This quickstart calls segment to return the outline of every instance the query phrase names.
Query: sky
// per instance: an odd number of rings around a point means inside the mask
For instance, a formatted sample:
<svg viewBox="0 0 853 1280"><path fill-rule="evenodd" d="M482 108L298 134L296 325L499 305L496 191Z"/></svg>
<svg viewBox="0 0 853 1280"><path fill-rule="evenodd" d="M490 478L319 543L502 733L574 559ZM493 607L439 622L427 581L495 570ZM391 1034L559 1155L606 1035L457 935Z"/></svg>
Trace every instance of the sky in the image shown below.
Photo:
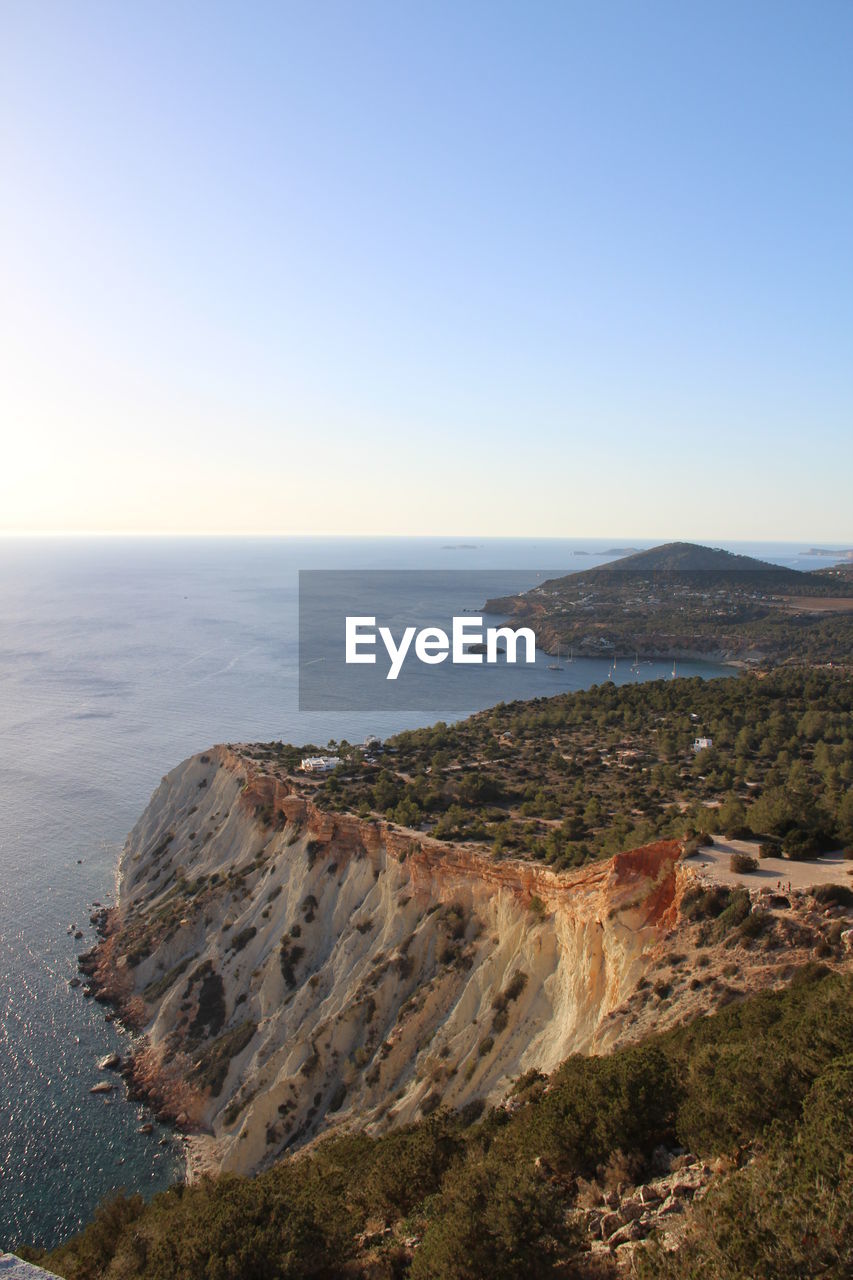
<svg viewBox="0 0 853 1280"><path fill-rule="evenodd" d="M155 0L2 0L0 17L0 531L579 536L622 533L638 538L785 539L853 546L853 6L846 0L587 1L431 0L430 4Z"/></svg>

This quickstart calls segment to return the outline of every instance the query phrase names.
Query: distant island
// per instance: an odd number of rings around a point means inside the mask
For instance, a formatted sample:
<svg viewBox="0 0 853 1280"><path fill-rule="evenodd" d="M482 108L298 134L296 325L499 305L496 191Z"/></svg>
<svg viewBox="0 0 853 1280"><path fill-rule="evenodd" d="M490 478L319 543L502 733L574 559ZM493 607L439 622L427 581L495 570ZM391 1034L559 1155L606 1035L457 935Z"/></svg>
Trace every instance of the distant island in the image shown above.
<svg viewBox="0 0 853 1280"><path fill-rule="evenodd" d="M510 617L515 624L533 627L539 647L548 652L573 649L576 656L645 659L703 658L765 667L789 663L847 663L852 648L853 578L835 567L807 572L697 544L675 542L636 552L598 566L547 581L522 594L487 601L485 611Z"/></svg>

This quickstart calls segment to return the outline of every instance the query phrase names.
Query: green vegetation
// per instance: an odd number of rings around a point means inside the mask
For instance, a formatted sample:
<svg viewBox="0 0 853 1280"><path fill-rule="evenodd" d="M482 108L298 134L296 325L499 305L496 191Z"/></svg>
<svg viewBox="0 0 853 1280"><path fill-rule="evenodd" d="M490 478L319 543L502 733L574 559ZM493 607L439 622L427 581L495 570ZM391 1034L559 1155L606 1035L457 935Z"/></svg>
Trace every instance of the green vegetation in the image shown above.
<svg viewBox="0 0 853 1280"><path fill-rule="evenodd" d="M853 906L853 890L845 884L824 884L813 887L810 891L815 900L823 905L847 907Z"/></svg>
<svg viewBox="0 0 853 1280"><path fill-rule="evenodd" d="M381 763L371 767L355 756L311 792L316 803L331 809L374 814L443 839L484 842L494 853L535 858L562 869L660 838L713 831L771 838L785 856L806 857L853 842L853 679L833 670L783 669L762 678L753 674L722 680L680 679L617 687L609 683L585 691L497 707L458 723L403 733L391 740ZM712 748L694 753L691 745L696 736L712 737Z"/></svg>
<svg viewBox="0 0 853 1280"><path fill-rule="evenodd" d="M305 947L292 943L291 938L300 934L294 934L294 930L298 930L300 926L294 926L290 936L283 937L279 949L279 958L282 975L288 988L292 990L296 985L296 968L305 953Z"/></svg>
<svg viewBox="0 0 853 1280"><path fill-rule="evenodd" d="M829 1067L816 1081L803 1102L801 1116L792 1138L776 1130L756 1161L711 1190L706 1200L695 1210L685 1242L673 1255L656 1248L640 1262L638 1275L646 1280L743 1280L747 1277L820 1277L837 1280L853 1274L853 1126L853 1057L848 1056Z"/></svg>
<svg viewBox="0 0 853 1280"><path fill-rule="evenodd" d="M257 930L255 926L248 926L237 933L230 942L230 949L235 952L241 951L257 934Z"/></svg>
<svg viewBox="0 0 853 1280"><path fill-rule="evenodd" d="M253 1021L246 1021L225 1032L205 1047L201 1057L190 1074L190 1079L193 1084L201 1089L209 1088L212 1096L219 1096L233 1058L243 1050L255 1034L257 1027Z"/></svg>
<svg viewBox="0 0 853 1280"><path fill-rule="evenodd" d="M817 1275L841 1279L853 1263L853 1128L853 978L811 965L784 990L752 997L708 1017L603 1057L572 1057L547 1081L535 1071L517 1082L512 1109L450 1113L439 1109L418 1123L377 1138L358 1132L330 1139L250 1180L229 1175L157 1195L147 1207L139 1197L119 1198L101 1209L87 1230L49 1255L30 1254L69 1280L198 1280L372 1277L376 1280L476 1280L481 1276L520 1277L570 1276L583 1244L565 1216L574 1203L580 1177L592 1177L606 1165L643 1172L657 1144L679 1143L706 1158L751 1150L757 1159L718 1183L691 1215L691 1228L675 1255L652 1251L642 1263L645 1277L770 1277L781 1280Z"/></svg>
<svg viewBox="0 0 853 1280"><path fill-rule="evenodd" d="M145 989L144 993L146 1001L154 1001L160 998L186 970L192 961L193 956L187 956L158 979L151 982Z"/></svg>
<svg viewBox="0 0 853 1280"><path fill-rule="evenodd" d="M225 1022L226 1010L223 979L215 972L212 962L208 960L202 963L189 978L184 994L185 1001L190 998L196 985L200 982L197 1011L189 1027L189 1038L197 1042L205 1038L218 1035Z"/></svg>

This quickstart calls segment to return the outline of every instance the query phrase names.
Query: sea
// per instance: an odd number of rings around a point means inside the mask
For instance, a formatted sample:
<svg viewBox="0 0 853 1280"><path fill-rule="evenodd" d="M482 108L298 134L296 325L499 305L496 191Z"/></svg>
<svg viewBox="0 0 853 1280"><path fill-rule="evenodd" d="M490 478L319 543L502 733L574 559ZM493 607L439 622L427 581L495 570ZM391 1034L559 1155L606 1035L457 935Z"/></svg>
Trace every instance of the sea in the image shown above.
<svg viewBox="0 0 853 1280"><path fill-rule="evenodd" d="M606 540L187 538L10 538L0 539L0 1249L27 1243L51 1246L82 1228L101 1201L121 1190L151 1195L183 1176L183 1150L177 1138L156 1125L151 1136L138 1132L149 1116L118 1089L106 1097L90 1094L101 1055L128 1049L126 1033L105 1021L103 1008L69 987L79 952L92 945L91 905L114 901L116 866L123 841L164 773L188 755L218 742L281 740L322 745L335 738L355 741L433 722L429 706L416 709L299 711L297 589L299 570L431 570L433 608L436 577L447 573L446 604L458 609L463 578L467 607L477 611L487 597L525 589L557 573L583 570L613 557L613 549L650 543ZM534 667L502 667L500 676L458 683L437 700L444 721L495 703L590 686L609 677L609 660L576 659L558 671L539 653ZM726 543L725 547L800 569L832 563L795 545ZM631 673L626 662L612 677L620 681L672 677L671 664L650 663ZM732 674L714 664L679 662L678 676ZM427 608L413 585L406 616ZM395 591L405 593L407 574L395 573Z"/></svg>

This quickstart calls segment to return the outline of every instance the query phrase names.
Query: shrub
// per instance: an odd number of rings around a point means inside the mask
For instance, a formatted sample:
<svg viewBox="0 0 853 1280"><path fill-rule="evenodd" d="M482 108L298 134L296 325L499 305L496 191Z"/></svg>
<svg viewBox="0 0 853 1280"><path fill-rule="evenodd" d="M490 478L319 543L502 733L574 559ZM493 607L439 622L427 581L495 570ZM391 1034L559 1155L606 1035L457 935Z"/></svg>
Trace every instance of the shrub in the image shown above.
<svg viewBox="0 0 853 1280"><path fill-rule="evenodd" d="M586 1058L578 1055L569 1058L552 1077L551 1088L533 1108L524 1108L518 1114L512 1150L532 1160L540 1155L553 1169L573 1175L580 1173L590 1175L618 1148L627 1153L641 1152L649 1155L655 1146L672 1137L677 1093L675 1076L666 1055L654 1044L629 1047L615 1056Z"/></svg>
<svg viewBox="0 0 853 1280"><path fill-rule="evenodd" d="M558 1189L527 1167L510 1167L487 1156L470 1160L449 1172L440 1198L431 1216L421 1244L415 1253L409 1274L412 1280L469 1280L473 1277L487 1276L494 1280L538 1280L552 1273L558 1251L567 1248L576 1237L565 1221L565 1213Z"/></svg>
<svg viewBox="0 0 853 1280"><path fill-rule="evenodd" d="M730 892L727 904L716 920L714 929L718 937L722 938L733 928L740 924L750 912L751 908L749 893L739 886Z"/></svg>
<svg viewBox="0 0 853 1280"><path fill-rule="evenodd" d="M735 852L730 856L729 866L731 871L738 874L744 874L754 872L758 870L758 860L753 856L740 852Z"/></svg>
<svg viewBox="0 0 853 1280"><path fill-rule="evenodd" d="M306 854L309 870L313 867L317 857L324 848L323 842L316 840L309 840L306 845Z"/></svg>
<svg viewBox="0 0 853 1280"><path fill-rule="evenodd" d="M217 1097L220 1093L233 1057L237 1056L252 1039L257 1028L256 1022L247 1021L224 1033L205 1050L191 1074L191 1080L201 1088L209 1088L212 1096Z"/></svg>
<svg viewBox="0 0 853 1280"><path fill-rule="evenodd" d="M794 828L785 835L782 842L782 857L793 860L812 860L818 857L821 851L821 841L813 831L799 828Z"/></svg>
<svg viewBox="0 0 853 1280"><path fill-rule="evenodd" d="M766 912L752 911L741 923L737 930L740 936L750 939L756 939L764 933L771 921L769 916Z"/></svg>
<svg viewBox="0 0 853 1280"><path fill-rule="evenodd" d="M296 985L296 976L295 972L297 964L304 954L304 948L291 942L289 937L285 936L281 942L279 950L279 959L281 972L287 986L292 990Z"/></svg>
<svg viewBox="0 0 853 1280"><path fill-rule="evenodd" d="M500 1034L508 1025L508 1014L505 1007L501 1007L495 1011L492 1021L491 1030L496 1035Z"/></svg>
<svg viewBox="0 0 853 1280"><path fill-rule="evenodd" d="M527 974L520 970L516 970L513 974L508 984L503 993L506 1001L511 1002L517 999L523 992L527 984L528 979Z"/></svg>
<svg viewBox="0 0 853 1280"><path fill-rule="evenodd" d="M226 1013L223 979L214 970L211 962L207 961L194 971L188 982L185 997L189 996L197 981L201 983L196 1014L189 1027L189 1037L196 1042L207 1036L216 1036L224 1025Z"/></svg>
<svg viewBox="0 0 853 1280"><path fill-rule="evenodd" d="M808 889L811 896L822 905L835 905L845 907L853 906L853 891L848 886L841 884L824 884Z"/></svg>
<svg viewBox="0 0 853 1280"><path fill-rule="evenodd" d="M721 914L728 904L731 896L731 891L722 885L717 885L707 889L697 886L685 893L682 903L682 914L690 921L696 921L716 918Z"/></svg>

